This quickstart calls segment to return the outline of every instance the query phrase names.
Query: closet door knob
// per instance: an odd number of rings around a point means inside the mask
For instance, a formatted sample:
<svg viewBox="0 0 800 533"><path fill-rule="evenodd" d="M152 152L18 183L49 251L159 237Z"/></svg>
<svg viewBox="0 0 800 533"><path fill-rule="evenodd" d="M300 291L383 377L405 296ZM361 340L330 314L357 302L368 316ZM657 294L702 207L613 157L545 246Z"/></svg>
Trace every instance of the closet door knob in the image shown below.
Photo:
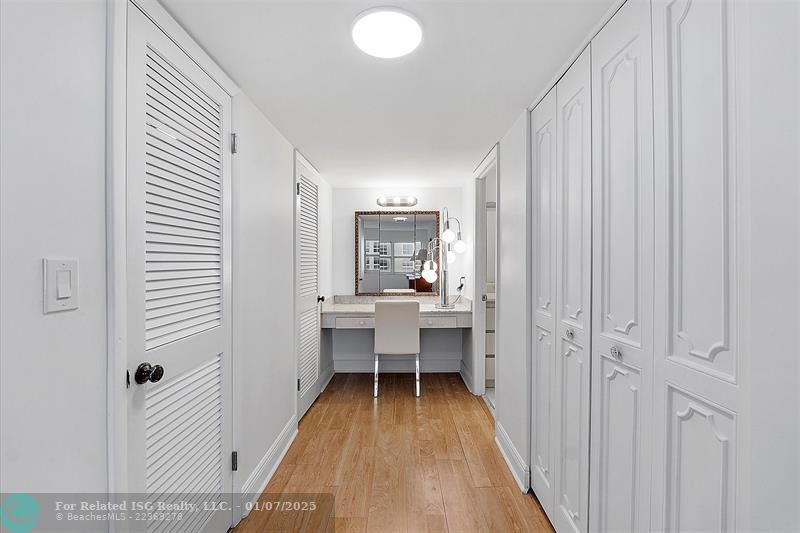
<svg viewBox="0 0 800 533"><path fill-rule="evenodd" d="M147 362L143 362L138 366L134 376L135 382L140 385L147 382L156 383L162 379L164 375L164 368L160 365L151 365Z"/></svg>
<svg viewBox="0 0 800 533"><path fill-rule="evenodd" d="M622 361L623 356L620 348L616 346L611 346L610 351L610 355L619 361Z"/></svg>
<svg viewBox="0 0 800 533"><path fill-rule="evenodd" d="M575 335L574 330L570 329L568 329L565 331L565 335L569 340L573 340Z"/></svg>

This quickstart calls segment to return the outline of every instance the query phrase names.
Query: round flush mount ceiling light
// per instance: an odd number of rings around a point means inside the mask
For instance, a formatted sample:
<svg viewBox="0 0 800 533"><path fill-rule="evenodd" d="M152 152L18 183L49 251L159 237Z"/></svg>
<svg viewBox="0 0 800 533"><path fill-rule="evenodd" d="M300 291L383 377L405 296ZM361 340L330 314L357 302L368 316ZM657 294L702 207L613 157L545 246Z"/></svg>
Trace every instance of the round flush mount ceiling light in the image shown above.
<svg viewBox="0 0 800 533"><path fill-rule="evenodd" d="M352 38L356 45L364 52L369 55L380 58L397 58L408 54L418 47L422 39L422 28L420 22L411 14L406 11L393 7L377 7L363 12L355 19L352 29Z"/></svg>

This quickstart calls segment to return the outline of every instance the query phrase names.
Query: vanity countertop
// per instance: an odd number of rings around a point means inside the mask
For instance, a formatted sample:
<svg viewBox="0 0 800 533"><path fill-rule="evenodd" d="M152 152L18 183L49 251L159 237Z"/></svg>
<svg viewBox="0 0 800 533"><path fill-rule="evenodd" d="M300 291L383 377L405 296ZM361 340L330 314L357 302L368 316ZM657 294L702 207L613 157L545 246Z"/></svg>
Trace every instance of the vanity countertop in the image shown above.
<svg viewBox="0 0 800 533"><path fill-rule="evenodd" d="M322 314L328 314L345 315L349 314L356 315L372 315L375 311L375 307L374 303L340 303L324 302L322 305ZM440 309L436 307L434 303L420 302L420 314L449 314L464 313L471 314L471 306L469 302L458 302L453 309Z"/></svg>
<svg viewBox="0 0 800 533"><path fill-rule="evenodd" d="M375 305L374 301L337 302L324 302L321 309L322 329L343 329L347 330L360 329L374 329L374 324ZM420 328L427 329L441 329L472 328L472 317L471 304L469 300L457 302L454 308L448 309L442 309L436 308L433 298L425 298L429 301L420 301Z"/></svg>

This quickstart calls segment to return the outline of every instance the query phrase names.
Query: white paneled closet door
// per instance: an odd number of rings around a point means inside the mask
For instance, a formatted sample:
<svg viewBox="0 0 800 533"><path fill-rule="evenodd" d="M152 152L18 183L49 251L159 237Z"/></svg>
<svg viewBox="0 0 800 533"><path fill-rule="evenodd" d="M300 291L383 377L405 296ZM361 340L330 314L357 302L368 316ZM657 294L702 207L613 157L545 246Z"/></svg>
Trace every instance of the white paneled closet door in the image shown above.
<svg viewBox="0 0 800 533"><path fill-rule="evenodd" d="M231 116L231 97L166 35L129 2L128 6L126 188L128 363L130 378L128 420L128 480L131 493L145 493L150 501L185 501L211 504L183 518L181 522L154 520L147 525L147 531L224 531L230 528L232 487L232 408L230 290L230 194L231 162L229 145Z"/></svg>
<svg viewBox="0 0 800 533"><path fill-rule="evenodd" d="M531 473L532 488L549 518L554 521L554 450L551 442L556 426L554 391L555 374L556 294L556 238L555 234L556 148L557 137L556 124L556 90L554 87L531 113L531 157L534 215L534 263L533 306L534 334L532 356L532 378Z"/></svg>
<svg viewBox="0 0 800 533"><path fill-rule="evenodd" d="M556 287L555 378L553 384L556 419L553 433L555 508L554 526L560 531L587 532L588 516L590 384L591 300L591 208L592 180L591 157L591 88L590 49L586 48L556 86L556 119L557 123L555 212L556 238Z"/></svg>
<svg viewBox="0 0 800 533"><path fill-rule="evenodd" d="M318 215L319 201L319 177L315 169L297 152L295 165L296 181L296 305L296 338L298 389L298 418L302 417L320 393L320 332L318 247L319 241Z"/></svg>
<svg viewBox="0 0 800 533"><path fill-rule="evenodd" d="M629 0L592 42L594 207L593 302L593 333L592 444L591 529L597 531L634 532L649 530L651 422L653 364L653 205L654 201L652 119L650 3L646 0Z"/></svg>
<svg viewBox="0 0 800 533"><path fill-rule="evenodd" d="M740 421L743 382L739 334L744 328L738 317L740 288L748 287L740 281L740 256L745 257L741 244L740 215L747 203L738 192L738 173L736 66L746 63L737 54L736 8L742 4L735 1L658 0L653 2L656 160L656 259L655 426L656 460L654 464L653 529L665 531L726 531L736 529L737 508L746 508L746 501L736 505L737 483L742 473L737 464L744 425Z"/></svg>

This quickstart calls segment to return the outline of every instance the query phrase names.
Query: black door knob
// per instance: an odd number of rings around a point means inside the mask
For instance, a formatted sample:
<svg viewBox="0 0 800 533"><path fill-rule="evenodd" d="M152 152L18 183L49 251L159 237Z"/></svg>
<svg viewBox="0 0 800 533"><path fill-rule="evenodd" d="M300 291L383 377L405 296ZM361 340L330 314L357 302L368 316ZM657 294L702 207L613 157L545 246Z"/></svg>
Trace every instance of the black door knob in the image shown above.
<svg viewBox="0 0 800 533"><path fill-rule="evenodd" d="M164 375L164 368L160 365L154 365L149 379L150 383L156 383L160 381Z"/></svg>
<svg viewBox="0 0 800 533"><path fill-rule="evenodd" d="M317 298L317 302L324 302L325 300L325 296L318 296Z"/></svg>
<svg viewBox="0 0 800 533"><path fill-rule="evenodd" d="M141 385L149 381L153 383L156 383L162 379L164 375L164 368L160 365L151 366L148 362L142 362L137 368L134 378L136 383Z"/></svg>

